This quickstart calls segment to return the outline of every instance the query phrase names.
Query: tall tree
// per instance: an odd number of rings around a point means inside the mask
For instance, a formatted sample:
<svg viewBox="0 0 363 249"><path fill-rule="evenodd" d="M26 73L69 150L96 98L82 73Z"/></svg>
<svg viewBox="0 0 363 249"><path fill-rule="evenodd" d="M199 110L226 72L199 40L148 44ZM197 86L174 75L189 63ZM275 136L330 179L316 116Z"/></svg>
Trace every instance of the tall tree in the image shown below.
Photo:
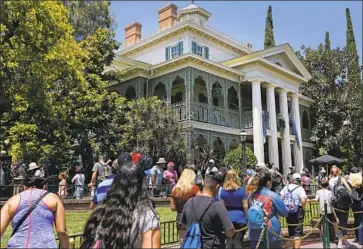
<svg viewBox="0 0 363 249"><path fill-rule="evenodd" d="M325 51L329 51L331 50L330 39L329 32L326 32L325 35Z"/></svg>
<svg viewBox="0 0 363 249"><path fill-rule="evenodd" d="M14 159L44 159L49 156L65 161L70 149L70 138L68 134L69 121L68 117L75 97L85 89L85 79L83 75L84 66L83 61L87 59L87 54L72 37L72 28L69 24L64 6L56 2L19 0L20 1L0 1L1 10L0 23L2 32L1 36L0 51L2 57L0 64L0 81L6 101L2 102L2 111L0 119L5 127L4 131L5 137L10 139L10 151Z"/></svg>
<svg viewBox="0 0 363 249"><path fill-rule="evenodd" d="M63 4L67 7L68 11L69 22L73 26L74 30L74 35L76 39L80 41L84 39L88 36L94 34L98 28L111 29L113 30L115 26L114 19L110 12L110 7L111 1L109 0L98 1L90 0L80 0L76 1L66 0L62 0Z"/></svg>
<svg viewBox="0 0 363 249"><path fill-rule="evenodd" d="M185 159L185 155L184 151L185 145L185 139L181 125L174 120L175 115L173 110L166 106L164 102L156 97L146 98L129 101L127 104L128 110L126 114L126 119L127 121L123 126L124 133L122 137L122 147L129 150L146 153L157 159L157 157L164 157L170 160L182 162L180 160Z"/></svg>
<svg viewBox="0 0 363 249"><path fill-rule="evenodd" d="M267 17L266 16L265 32L264 49L267 49L275 46L275 41L274 39L273 26L272 9L271 4L268 8Z"/></svg>
<svg viewBox="0 0 363 249"><path fill-rule="evenodd" d="M346 51L347 69L347 73L346 96L350 96L346 100L345 104L346 108L346 122L348 125L347 129L351 130L353 141L353 145L355 154L357 161L362 160L363 162L363 151L362 147L363 133L363 89L361 76L361 72L354 34L352 22L349 8L347 8L346 11L347 28L346 35Z"/></svg>
<svg viewBox="0 0 363 249"><path fill-rule="evenodd" d="M341 73L345 67L345 54L343 50L337 49L329 49L329 39L325 39L325 44L320 44L317 49L307 48L303 47L300 55L300 59L311 74L313 78L307 83L302 85L300 90L305 95L315 100L311 107L311 111L315 121L312 130L312 136L311 138L314 143L317 150L326 152L339 157L351 158L350 150L345 150L349 143L342 135L342 129L344 118L344 108L342 104L341 92L344 81L341 77Z"/></svg>

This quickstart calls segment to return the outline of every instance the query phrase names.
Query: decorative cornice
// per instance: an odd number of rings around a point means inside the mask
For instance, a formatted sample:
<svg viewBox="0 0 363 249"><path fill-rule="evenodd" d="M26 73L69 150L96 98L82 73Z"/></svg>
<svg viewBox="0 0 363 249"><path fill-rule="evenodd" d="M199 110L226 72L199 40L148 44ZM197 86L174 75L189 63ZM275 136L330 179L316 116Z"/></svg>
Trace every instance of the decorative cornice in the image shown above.
<svg viewBox="0 0 363 249"><path fill-rule="evenodd" d="M133 45L126 47L116 53L127 56L136 54L139 52L144 50L170 38L185 32L190 31L204 37L209 40L222 45L239 53L246 54L253 52L253 50L244 45L240 44L212 29L199 24L197 24L190 20L187 20L176 24L170 28L155 34L149 37L145 38L139 42Z"/></svg>

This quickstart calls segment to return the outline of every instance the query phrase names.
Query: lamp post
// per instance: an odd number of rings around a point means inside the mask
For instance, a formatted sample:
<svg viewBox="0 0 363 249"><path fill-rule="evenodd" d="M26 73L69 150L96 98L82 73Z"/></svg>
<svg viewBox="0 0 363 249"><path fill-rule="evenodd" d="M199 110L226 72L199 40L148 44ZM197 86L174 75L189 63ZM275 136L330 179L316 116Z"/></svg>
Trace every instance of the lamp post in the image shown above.
<svg viewBox="0 0 363 249"><path fill-rule="evenodd" d="M241 147L242 151L241 156L241 161L242 175L243 179L246 175L247 165L246 145L247 134L244 129L240 132L241 142Z"/></svg>

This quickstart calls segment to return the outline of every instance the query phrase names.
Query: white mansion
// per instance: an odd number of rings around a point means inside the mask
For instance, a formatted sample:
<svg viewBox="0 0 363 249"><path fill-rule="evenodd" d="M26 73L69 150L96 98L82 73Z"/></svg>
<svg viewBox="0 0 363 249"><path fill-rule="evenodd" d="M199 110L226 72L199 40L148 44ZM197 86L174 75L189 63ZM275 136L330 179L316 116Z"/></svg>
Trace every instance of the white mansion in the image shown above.
<svg viewBox="0 0 363 249"><path fill-rule="evenodd" d="M309 80L311 76L295 54L289 44L283 44L266 50L254 51L251 45L238 42L208 26L207 22L212 14L192 3L178 12L176 4L169 4L158 11L158 31L143 37L140 23L136 22L125 27L125 37L124 46L119 50L113 63L107 70L117 70L125 72L122 82L112 82L109 86L109 91L116 91L129 99L133 99L148 96L158 96L176 110L177 119L187 128L188 150L192 153L192 144L207 144L214 147L222 158L227 151L237 146L240 140L239 135L242 129L248 133L247 145L253 149L259 163L271 162L280 167L286 175L289 166L294 165L299 172L313 155L313 145L310 141L311 122L309 108L312 101L299 93L299 86ZM198 157L198 153L193 151L194 158Z"/></svg>

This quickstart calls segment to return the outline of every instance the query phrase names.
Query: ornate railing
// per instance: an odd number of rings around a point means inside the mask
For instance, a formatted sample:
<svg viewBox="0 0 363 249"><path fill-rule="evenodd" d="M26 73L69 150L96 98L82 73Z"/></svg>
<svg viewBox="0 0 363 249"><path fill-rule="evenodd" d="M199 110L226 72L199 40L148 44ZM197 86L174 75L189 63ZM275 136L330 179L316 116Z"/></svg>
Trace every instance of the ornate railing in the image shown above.
<svg viewBox="0 0 363 249"><path fill-rule="evenodd" d="M219 107L214 106L210 109L212 110L210 117L210 123L216 124L217 125L226 126L226 121L224 109Z"/></svg>
<svg viewBox="0 0 363 249"><path fill-rule="evenodd" d="M242 114L243 126L244 124L245 129L250 128L254 127L253 126L253 115L252 111L244 111Z"/></svg>
<svg viewBox="0 0 363 249"><path fill-rule="evenodd" d="M303 128L301 129L302 131L302 141L306 142L310 142L311 140L310 141L311 135L311 131L312 130Z"/></svg>
<svg viewBox="0 0 363 249"><path fill-rule="evenodd" d="M209 119L208 110L208 106L207 104L199 103L197 104L195 104L193 110L193 119L197 121L208 123Z"/></svg>
<svg viewBox="0 0 363 249"><path fill-rule="evenodd" d="M185 102L180 102L178 103L172 104L171 106L172 108L175 112L175 120L177 121L181 121L186 120L186 109Z"/></svg>
<svg viewBox="0 0 363 249"><path fill-rule="evenodd" d="M240 124L239 111L237 110L229 110L228 113L228 117L226 121L226 126L234 128L240 128Z"/></svg>

